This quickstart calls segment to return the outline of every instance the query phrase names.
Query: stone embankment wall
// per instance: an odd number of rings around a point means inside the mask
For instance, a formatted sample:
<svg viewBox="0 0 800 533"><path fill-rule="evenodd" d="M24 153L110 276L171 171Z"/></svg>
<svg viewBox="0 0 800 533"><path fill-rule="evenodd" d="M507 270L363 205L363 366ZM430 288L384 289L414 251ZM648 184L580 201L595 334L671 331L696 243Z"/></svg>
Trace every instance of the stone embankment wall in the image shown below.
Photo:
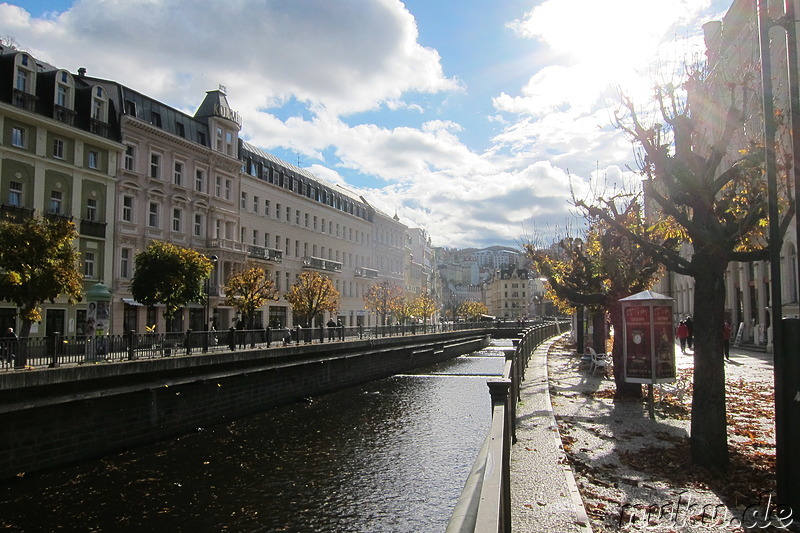
<svg viewBox="0 0 800 533"><path fill-rule="evenodd" d="M480 349L488 344L490 337L473 331L335 343L304 345L258 350L171 357L157 359L0 373L0 477L7 478L19 473L51 467L190 432L198 428L232 420L276 406L429 365Z"/></svg>

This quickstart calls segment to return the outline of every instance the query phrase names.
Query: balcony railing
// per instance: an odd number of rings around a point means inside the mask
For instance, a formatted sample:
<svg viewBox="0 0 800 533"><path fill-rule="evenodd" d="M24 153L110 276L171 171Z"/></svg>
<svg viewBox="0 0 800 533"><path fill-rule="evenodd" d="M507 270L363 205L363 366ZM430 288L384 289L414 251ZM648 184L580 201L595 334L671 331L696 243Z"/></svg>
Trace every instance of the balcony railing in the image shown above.
<svg viewBox="0 0 800 533"><path fill-rule="evenodd" d="M366 267L360 267L355 270L355 277L361 277L371 279L377 279L379 275L379 271L374 269L364 268Z"/></svg>
<svg viewBox="0 0 800 533"><path fill-rule="evenodd" d="M15 106L31 111L35 111L35 105L37 98L34 94L28 93L15 88L13 91L13 102Z"/></svg>
<svg viewBox="0 0 800 533"><path fill-rule="evenodd" d="M90 119L90 131L93 133L103 137L108 137L109 125L106 123L94 118Z"/></svg>
<svg viewBox="0 0 800 533"><path fill-rule="evenodd" d="M44 217L50 220L57 221L71 221L73 220L72 216L61 213L58 213L47 211L43 213Z"/></svg>
<svg viewBox="0 0 800 533"><path fill-rule="evenodd" d="M261 259L274 262L282 262L282 256L283 252L280 250L253 245L249 245L247 249L248 255L252 258Z"/></svg>
<svg viewBox="0 0 800 533"><path fill-rule="evenodd" d="M241 242L228 239L223 239L215 238L213 239L209 239L207 246L210 249L216 249L240 252L247 252L248 245Z"/></svg>
<svg viewBox="0 0 800 533"><path fill-rule="evenodd" d="M303 264L303 268L309 268L333 272L341 272L342 268L342 263L315 257L306 256L302 258Z"/></svg>
<svg viewBox="0 0 800 533"><path fill-rule="evenodd" d="M105 238L106 234L106 223L82 219L80 223L80 234L92 237Z"/></svg>
<svg viewBox="0 0 800 533"><path fill-rule="evenodd" d="M63 106L55 105L54 108L53 117L54 119L69 125L74 125L75 118L77 113L73 110Z"/></svg>
<svg viewBox="0 0 800 533"><path fill-rule="evenodd" d="M17 223L22 223L32 218L34 214L34 209L20 206L2 204L0 207L0 219Z"/></svg>

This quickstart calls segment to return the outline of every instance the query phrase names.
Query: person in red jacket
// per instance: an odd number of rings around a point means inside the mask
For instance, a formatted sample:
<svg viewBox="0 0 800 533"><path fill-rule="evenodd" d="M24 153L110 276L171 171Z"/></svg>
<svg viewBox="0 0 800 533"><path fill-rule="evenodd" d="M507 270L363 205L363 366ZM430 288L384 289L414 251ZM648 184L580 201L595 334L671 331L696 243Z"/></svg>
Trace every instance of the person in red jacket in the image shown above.
<svg viewBox="0 0 800 533"><path fill-rule="evenodd" d="M681 321L677 328L677 336L679 340L682 354L686 354L686 348L687 340L689 333L688 328L685 321Z"/></svg>
<svg viewBox="0 0 800 533"><path fill-rule="evenodd" d="M729 321L725 320L723 326L723 346L725 359L729 361L730 359L729 351L730 345L730 339L732 332L732 327Z"/></svg>

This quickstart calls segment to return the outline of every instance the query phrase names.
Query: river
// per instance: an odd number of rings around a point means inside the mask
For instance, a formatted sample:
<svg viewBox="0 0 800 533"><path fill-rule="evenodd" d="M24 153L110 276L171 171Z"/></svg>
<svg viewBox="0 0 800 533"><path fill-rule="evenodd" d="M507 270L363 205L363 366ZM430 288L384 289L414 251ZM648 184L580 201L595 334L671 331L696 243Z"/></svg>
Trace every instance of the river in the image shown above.
<svg viewBox="0 0 800 533"><path fill-rule="evenodd" d="M317 532L412 533L441 532L445 529L475 457L488 430L491 408L486 380L502 373L504 347L510 346L510 341L495 340L489 348L409 375L400 375L267 411L257 415L208 428L199 428L192 434L52 470L25 474L0 485L0 527L5 531L146 532Z"/></svg>

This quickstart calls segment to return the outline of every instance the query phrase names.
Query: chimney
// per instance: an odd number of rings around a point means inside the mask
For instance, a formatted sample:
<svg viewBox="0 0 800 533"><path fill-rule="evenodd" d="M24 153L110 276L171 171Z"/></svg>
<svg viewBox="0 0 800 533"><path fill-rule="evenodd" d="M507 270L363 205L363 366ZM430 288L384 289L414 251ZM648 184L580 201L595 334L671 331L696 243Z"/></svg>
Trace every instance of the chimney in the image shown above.
<svg viewBox="0 0 800 533"><path fill-rule="evenodd" d="M85 67L82 67L78 68L78 76L80 77L84 77L86 73L86 69Z"/></svg>

